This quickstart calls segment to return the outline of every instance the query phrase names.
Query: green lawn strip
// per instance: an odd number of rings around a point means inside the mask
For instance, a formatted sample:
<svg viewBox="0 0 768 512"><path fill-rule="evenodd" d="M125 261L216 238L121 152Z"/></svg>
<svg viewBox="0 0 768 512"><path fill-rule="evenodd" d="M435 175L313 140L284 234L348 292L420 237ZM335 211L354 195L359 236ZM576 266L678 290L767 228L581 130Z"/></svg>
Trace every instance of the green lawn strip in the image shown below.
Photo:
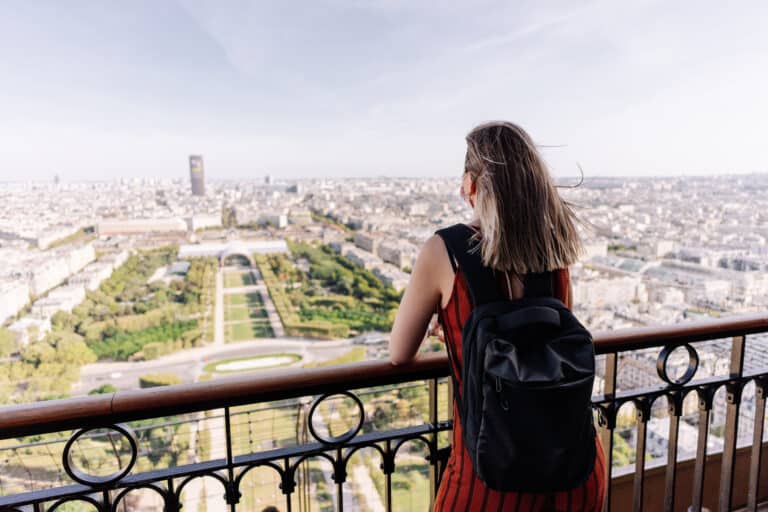
<svg viewBox="0 0 768 512"><path fill-rule="evenodd" d="M274 335L271 327L268 323L248 322L239 322L225 325L225 336L227 341L241 341L256 338L273 337Z"/></svg>
<svg viewBox="0 0 768 512"><path fill-rule="evenodd" d="M261 308L254 308L246 306L231 306L226 308L224 318L225 321L245 321L251 319L255 320L262 319L266 319L268 315L265 309Z"/></svg>
<svg viewBox="0 0 768 512"><path fill-rule="evenodd" d="M337 365L363 361L366 357L366 347L359 345L358 346L354 346L347 352L335 358L324 361L317 361L308 363L303 367L308 368L321 367Z"/></svg>
<svg viewBox="0 0 768 512"><path fill-rule="evenodd" d="M251 292L247 293L228 293L224 295L225 299L225 306L243 306L247 305L254 306L258 306L263 305L263 301L259 292Z"/></svg>
<svg viewBox="0 0 768 512"><path fill-rule="evenodd" d="M263 367L263 369L272 368L289 365L301 359L300 354L290 353L276 353L257 356L247 356L236 358L226 359L209 363L203 368L203 372L216 373L233 373L245 371L253 371L254 369L243 370L221 371L216 369L218 366L229 363L241 361L246 361L278 357L288 357L292 360L290 361L267 367Z"/></svg>
<svg viewBox="0 0 768 512"><path fill-rule="evenodd" d="M246 301L245 294L239 293L224 293L224 303L225 307L232 306L241 305L245 305Z"/></svg>
<svg viewBox="0 0 768 512"><path fill-rule="evenodd" d="M224 288L231 288L236 287L249 286L255 284L255 280L250 272L226 272L223 277L224 277Z"/></svg>

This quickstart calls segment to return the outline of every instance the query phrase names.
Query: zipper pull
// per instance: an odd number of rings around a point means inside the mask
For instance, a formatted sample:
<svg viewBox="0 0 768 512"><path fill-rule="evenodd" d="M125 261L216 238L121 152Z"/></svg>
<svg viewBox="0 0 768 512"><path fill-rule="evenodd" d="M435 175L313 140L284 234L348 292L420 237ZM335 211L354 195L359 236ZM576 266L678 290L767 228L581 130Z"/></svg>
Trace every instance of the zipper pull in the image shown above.
<svg viewBox="0 0 768 512"><path fill-rule="evenodd" d="M502 385L500 377L497 376L496 379L496 392L501 392L502 390Z"/></svg>

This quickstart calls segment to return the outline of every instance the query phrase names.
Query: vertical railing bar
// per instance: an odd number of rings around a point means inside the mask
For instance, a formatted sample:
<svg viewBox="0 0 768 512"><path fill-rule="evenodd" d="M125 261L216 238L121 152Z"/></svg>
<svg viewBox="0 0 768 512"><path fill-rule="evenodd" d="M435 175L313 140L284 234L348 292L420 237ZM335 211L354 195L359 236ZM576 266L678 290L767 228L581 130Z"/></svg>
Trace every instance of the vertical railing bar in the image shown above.
<svg viewBox="0 0 768 512"><path fill-rule="evenodd" d="M430 417L430 421L432 425L433 431L435 430L439 419L438 402L438 393L439 383L437 378L429 379L429 387L430 411L429 409Z"/></svg>
<svg viewBox="0 0 768 512"><path fill-rule="evenodd" d="M602 428L600 435L605 457L606 465L605 471L606 483L605 499L603 511L610 511L611 505L611 478L613 443L614 424L609 424ZM614 398L615 400L618 356L616 352L605 355L605 367L603 392L604 396L612 401L611 405L612 407ZM615 423L615 417L608 420Z"/></svg>
<svg viewBox="0 0 768 512"><path fill-rule="evenodd" d="M646 445L648 413L650 410L650 404L644 401L637 404L637 434L635 466L635 472L633 486L633 510L639 512L643 511L643 495Z"/></svg>
<svg viewBox="0 0 768 512"><path fill-rule="evenodd" d="M295 487L296 486L290 485L287 493L286 489L282 489L286 497L286 512L292 512L292 501L291 496ZM285 475L289 475L291 479L290 473L291 469L290 460L287 456L284 460L284 467ZM287 478L283 478L284 483L283 484L284 486L289 483Z"/></svg>
<svg viewBox="0 0 768 512"><path fill-rule="evenodd" d="M165 505L164 512L179 512L180 495L178 498L174 489L174 483L172 478L168 478L166 486L166 490Z"/></svg>
<svg viewBox="0 0 768 512"><path fill-rule="evenodd" d="M738 425L738 419L742 388L741 381L726 384L726 415L724 444L721 467L719 502L719 511L724 512L730 512L731 504L733 489L733 477ZM736 379L742 378L743 370L745 343L745 335L733 337L731 350L730 377Z"/></svg>
<svg viewBox="0 0 768 512"><path fill-rule="evenodd" d="M678 446L678 437L681 409L682 395L669 395L669 425L667 465L665 480L665 489L664 508L665 512L672 512L674 509L676 473Z"/></svg>
<svg viewBox="0 0 768 512"><path fill-rule="evenodd" d="M742 377L745 352L745 346L746 338L743 334L739 336L734 336L732 340L730 367L730 377L734 378L738 378Z"/></svg>
<svg viewBox="0 0 768 512"><path fill-rule="evenodd" d="M111 512L111 503L109 491L108 489L104 489L102 493L102 509L106 512Z"/></svg>
<svg viewBox="0 0 768 512"><path fill-rule="evenodd" d="M434 502L438 488L438 466L439 462L437 457L438 441L437 427L438 419L438 379L429 379L428 389L429 397L429 413L432 432L430 439L431 444L430 451L430 465L429 474L430 496L430 511L434 506Z"/></svg>
<svg viewBox="0 0 768 512"><path fill-rule="evenodd" d="M699 423L693 485L692 500L692 510L696 512L701 511L705 467L706 461L708 430L712 399L710 390L698 390L700 394L699 413Z"/></svg>
<svg viewBox="0 0 768 512"><path fill-rule="evenodd" d="M747 511L757 512L760 482L761 459L763 447L763 435L765 418L766 400L766 389L768 386L768 377L755 381L755 399L753 439L751 448L750 467L747 501Z"/></svg>
<svg viewBox="0 0 768 512"><path fill-rule="evenodd" d="M234 472L232 448L231 427L231 420L230 409L228 406L224 408L225 430L226 451L227 461L228 484L227 493L228 501L231 501L230 508L232 512L236 512L236 503L234 499Z"/></svg>
<svg viewBox="0 0 768 512"><path fill-rule="evenodd" d="M343 458L342 448L340 446L337 450L336 456L337 468L343 468L345 474L345 478L340 478L339 475L336 475L337 485L338 507L338 512L343 512L344 508L343 495L343 486L346 481L346 473L347 469L346 464L348 461ZM329 433L330 431L330 425L329 427ZM344 464L343 466L340 464Z"/></svg>
<svg viewBox="0 0 768 512"><path fill-rule="evenodd" d="M385 505L387 512L392 512L392 471L386 471L385 476L386 489L385 498ZM393 462L394 458L391 451L391 440L386 440L386 447L385 452L388 459Z"/></svg>

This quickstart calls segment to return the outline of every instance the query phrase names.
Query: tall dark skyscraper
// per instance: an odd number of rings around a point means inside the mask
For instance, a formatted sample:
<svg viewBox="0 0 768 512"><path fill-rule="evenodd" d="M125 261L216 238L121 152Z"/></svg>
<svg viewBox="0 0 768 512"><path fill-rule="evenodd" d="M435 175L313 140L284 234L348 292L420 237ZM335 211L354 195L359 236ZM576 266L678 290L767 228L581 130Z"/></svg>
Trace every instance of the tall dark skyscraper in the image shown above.
<svg viewBox="0 0 768 512"><path fill-rule="evenodd" d="M189 157L190 169L190 176L192 195L201 196L205 195L204 168L202 155L192 155Z"/></svg>

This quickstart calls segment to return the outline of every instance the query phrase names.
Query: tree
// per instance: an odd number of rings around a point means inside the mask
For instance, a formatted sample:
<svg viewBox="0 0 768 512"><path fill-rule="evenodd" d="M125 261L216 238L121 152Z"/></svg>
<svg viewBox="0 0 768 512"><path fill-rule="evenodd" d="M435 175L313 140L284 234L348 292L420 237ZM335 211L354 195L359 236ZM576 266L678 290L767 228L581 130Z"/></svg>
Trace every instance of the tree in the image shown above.
<svg viewBox="0 0 768 512"><path fill-rule="evenodd" d="M92 350L87 346L82 336L68 332L61 332L55 334L53 339L55 346L58 362L75 367L79 367L96 361L96 356Z"/></svg>
<svg viewBox="0 0 768 512"><path fill-rule="evenodd" d="M17 348L16 338L16 334L8 329L0 327L0 358L6 357L12 354Z"/></svg>
<svg viewBox="0 0 768 512"><path fill-rule="evenodd" d="M51 325L53 330L67 330L71 331L74 330L75 322L75 318L67 312L63 311L57 311L51 318Z"/></svg>
<svg viewBox="0 0 768 512"><path fill-rule="evenodd" d="M22 352L21 355L22 361L37 368L41 365L48 362L54 361L56 357L56 351L50 344L44 341L40 341L29 344Z"/></svg>

